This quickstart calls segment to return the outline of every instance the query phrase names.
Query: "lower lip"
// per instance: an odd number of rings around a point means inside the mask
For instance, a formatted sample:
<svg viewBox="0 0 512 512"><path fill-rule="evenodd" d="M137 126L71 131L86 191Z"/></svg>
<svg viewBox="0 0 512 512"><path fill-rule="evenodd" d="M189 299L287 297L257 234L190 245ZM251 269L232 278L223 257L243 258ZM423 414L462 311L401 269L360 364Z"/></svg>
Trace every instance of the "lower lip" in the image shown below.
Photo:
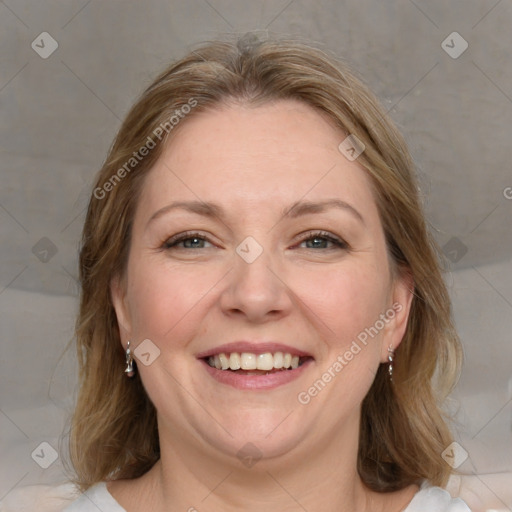
<svg viewBox="0 0 512 512"><path fill-rule="evenodd" d="M284 370L266 375L242 375L229 370L219 370L209 365L205 360L201 360L202 364L211 376L219 382L243 390L265 390L272 389L290 382L296 379L313 363L313 359L308 359L302 365L295 369L291 370Z"/></svg>

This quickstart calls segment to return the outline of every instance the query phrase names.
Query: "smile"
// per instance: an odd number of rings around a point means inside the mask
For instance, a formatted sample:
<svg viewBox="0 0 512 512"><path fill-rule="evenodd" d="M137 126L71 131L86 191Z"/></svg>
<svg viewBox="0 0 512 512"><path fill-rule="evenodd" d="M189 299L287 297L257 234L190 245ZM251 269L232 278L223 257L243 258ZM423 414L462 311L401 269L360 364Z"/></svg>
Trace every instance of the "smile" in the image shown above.
<svg viewBox="0 0 512 512"><path fill-rule="evenodd" d="M219 370L230 370L232 371L258 373L253 371L258 370L262 372L270 372L274 370L282 370L295 369L302 365L309 357L302 357L278 351L274 353L269 352L258 354L246 352L239 353L237 352L216 354L205 359L210 366Z"/></svg>

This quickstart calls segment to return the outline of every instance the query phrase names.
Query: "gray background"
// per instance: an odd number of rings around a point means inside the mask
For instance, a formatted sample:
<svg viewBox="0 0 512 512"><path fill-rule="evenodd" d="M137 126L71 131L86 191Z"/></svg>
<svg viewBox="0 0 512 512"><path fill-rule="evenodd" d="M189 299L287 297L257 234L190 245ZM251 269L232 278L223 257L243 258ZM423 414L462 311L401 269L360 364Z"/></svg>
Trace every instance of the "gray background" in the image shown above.
<svg viewBox="0 0 512 512"><path fill-rule="evenodd" d="M14 488L35 482L62 481L62 455L45 470L31 454L44 441L59 451L59 438L72 405L75 380L73 351L63 352L72 335L77 305L77 247L90 187L124 115L138 94L162 68L200 42L226 34L258 30L308 39L344 58L373 89L405 135L418 166L422 193L431 227L452 265L446 274L466 357L464 372L453 397L452 409L458 412L457 439L469 456L458 470L477 477L476 484L499 497L503 490L485 475L512 473L512 314L512 177L510 156L512 124L512 2L491 0L451 1L263 1L194 0L186 2L98 0L64 1L0 0L0 157L1 184L0 201L1 256L0 285L1 342L0 365L0 461L0 499ZM33 41L48 50L51 41L40 33L48 32L59 47L44 59L31 47ZM469 46L460 56L463 42L451 33L459 33Z"/></svg>

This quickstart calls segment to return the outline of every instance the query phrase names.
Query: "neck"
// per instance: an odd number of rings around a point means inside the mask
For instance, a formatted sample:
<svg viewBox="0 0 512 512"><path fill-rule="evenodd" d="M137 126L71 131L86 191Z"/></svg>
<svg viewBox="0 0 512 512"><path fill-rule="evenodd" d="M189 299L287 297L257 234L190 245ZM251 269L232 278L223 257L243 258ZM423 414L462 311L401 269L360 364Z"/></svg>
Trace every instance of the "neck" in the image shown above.
<svg viewBox="0 0 512 512"><path fill-rule="evenodd" d="M314 449L294 452L270 459L262 458L249 467L245 465L237 458L213 453L205 457L205 449L193 443L174 439L161 430L161 460L144 476L153 499L152 510L176 510L209 512L214 511L234 512L241 510L249 512L259 512L268 510L322 512L345 512L377 510L378 493L371 492L362 482L357 472L357 442L358 424L342 429L344 434L332 438L323 445L315 444Z"/></svg>

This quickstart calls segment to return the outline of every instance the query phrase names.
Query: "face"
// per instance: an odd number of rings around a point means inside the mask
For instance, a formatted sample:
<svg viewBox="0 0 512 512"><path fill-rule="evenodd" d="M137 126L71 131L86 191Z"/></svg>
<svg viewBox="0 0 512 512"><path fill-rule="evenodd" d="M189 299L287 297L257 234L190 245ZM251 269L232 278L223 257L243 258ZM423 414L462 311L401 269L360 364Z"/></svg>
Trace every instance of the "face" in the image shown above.
<svg viewBox="0 0 512 512"><path fill-rule="evenodd" d="M356 161L349 161L337 147L346 136L313 108L291 100L255 107L232 105L193 115L182 124L145 180L133 223L132 240L126 274L111 286L124 349L129 339L133 350L144 340L150 340L147 365L137 358L137 370L158 413L160 434L213 456L231 457L250 441L267 457L311 453L321 440L331 443L344 436L356 444L360 406L371 385L380 364L387 361L387 347L397 347L404 333L411 300L410 283L392 276L382 227L368 176ZM215 369L215 354L219 365L230 363L249 368L259 364L264 370ZM290 354L296 368L267 370L291 358L276 353Z"/></svg>

